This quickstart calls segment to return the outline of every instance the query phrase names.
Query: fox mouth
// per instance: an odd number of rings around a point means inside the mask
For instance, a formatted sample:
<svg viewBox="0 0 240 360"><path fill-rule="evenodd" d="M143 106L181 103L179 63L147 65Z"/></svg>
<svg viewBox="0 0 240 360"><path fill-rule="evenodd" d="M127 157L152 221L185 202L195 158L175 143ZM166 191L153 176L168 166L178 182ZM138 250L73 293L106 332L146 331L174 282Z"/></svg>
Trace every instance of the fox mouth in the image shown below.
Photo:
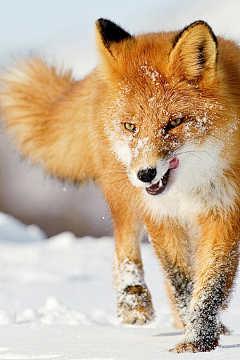
<svg viewBox="0 0 240 360"><path fill-rule="evenodd" d="M146 188L146 191L151 195L156 195L162 193L164 191L169 179L170 169L168 169L166 173L163 176L159 182L155 184L150 186L151 187Z"/></svg>
<svg viewBox="0 0 240 360"><path fill-rule="evenodd" d="M165 189L167 185L169 180L170 171L177 168L179 164L179 160L176 158L174 158L174 159L170 161L168 170L166 172L162 177L157 183L150 186L146 188L147 193L151 195L157 195L163 192Z"/></svg>

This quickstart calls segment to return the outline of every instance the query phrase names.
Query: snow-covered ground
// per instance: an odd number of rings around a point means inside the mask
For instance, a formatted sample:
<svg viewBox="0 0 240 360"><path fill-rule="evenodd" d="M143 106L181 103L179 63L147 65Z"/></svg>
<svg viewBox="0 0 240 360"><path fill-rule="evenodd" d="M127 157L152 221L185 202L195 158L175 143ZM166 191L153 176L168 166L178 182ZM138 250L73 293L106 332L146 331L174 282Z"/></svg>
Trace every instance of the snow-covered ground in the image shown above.
<svg viewBox="0 0 240 360"><path fill-rule="evenodd" d="M35 226L27 227L8 215L0 213L0 359L31 359L86 360L130 360L199 359L236 360L240 359L240 280L236 286L230 306L223 316L223 322L231 329L232 335L221 337L221 347L211 353L171 355L167 350L182 339L182 332L173 328L172 319L164 289L162 274L150 245L146 243L142 243L143 259L145 266L146 280L152 294L157 314L156 322L143 327L122 325L116 317L115 298L112 283L111 261L115 244L112 238L95 239L90 237L78 239L71 233L62 233L45 241L43 232Z"/></svg>

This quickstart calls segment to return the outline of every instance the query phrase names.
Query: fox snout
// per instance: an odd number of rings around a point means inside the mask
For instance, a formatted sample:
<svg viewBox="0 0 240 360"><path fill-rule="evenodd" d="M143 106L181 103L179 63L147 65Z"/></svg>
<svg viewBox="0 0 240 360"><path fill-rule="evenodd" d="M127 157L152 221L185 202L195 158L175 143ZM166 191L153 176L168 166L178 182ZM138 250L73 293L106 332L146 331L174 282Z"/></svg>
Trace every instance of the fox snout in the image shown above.
<svg viewBox="0 0 240 360"><path fill-rule="evenodd" d="M140 179L140 183L134 185L142 187L141 186L141 182L143 187L146 189L147 193L151 195L157 195L163 192L167 186L169 181L170 176L170 172L178 167L179 163L179 159L175 157L175 158L168 162L163 165L159 163L156 167L144 166L146 167L140 169L137 173L137 178L139 182Z"/></svg>

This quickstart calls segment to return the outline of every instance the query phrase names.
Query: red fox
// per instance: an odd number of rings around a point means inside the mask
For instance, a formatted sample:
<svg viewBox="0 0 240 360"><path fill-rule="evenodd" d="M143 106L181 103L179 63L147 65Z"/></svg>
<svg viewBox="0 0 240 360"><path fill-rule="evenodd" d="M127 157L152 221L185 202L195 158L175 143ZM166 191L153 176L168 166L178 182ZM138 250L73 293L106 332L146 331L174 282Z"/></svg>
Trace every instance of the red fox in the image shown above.
<svg viewBox="0 0 240 360"><path fill-rule="evenodd" d="M82 81L74 81L70 73L63 73L35 58L18 63L17 68L4 75L0 99L2 117L6 128L12 135L18 149L35 163L42 162L46 170L54 176L81 184L92 178L101 188L108 202L112 215L116 245L114 260L114 284L116 291L118 315L124 323L143 324L154 319L154 311L150 294L145 282L140 250L140 238L144 227L165 272L166 286L174 313L176 326L184 328L184 340L170 351L179 352L210 351L218 345L220 334L228 332L219 319L219 312L226 307L238 265L238 248L240 232L240 133L239 129L240 109L240 50L234 42L215 36L210 26L202 21L194 22L181 31L133 36L111 21L99 18L96 22L96 35L100 58L99 66Z"/></svg>

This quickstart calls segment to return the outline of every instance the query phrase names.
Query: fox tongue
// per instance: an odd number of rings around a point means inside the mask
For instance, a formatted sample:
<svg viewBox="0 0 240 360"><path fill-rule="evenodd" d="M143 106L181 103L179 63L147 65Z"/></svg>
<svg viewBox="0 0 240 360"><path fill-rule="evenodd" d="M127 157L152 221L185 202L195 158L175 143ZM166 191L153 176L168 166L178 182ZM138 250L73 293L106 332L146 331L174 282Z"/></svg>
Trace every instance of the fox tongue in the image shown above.
<svg viewBox="0 0 240 360"><path fill-rule="evenodd" d="M170 161L169 165L169 169L175 169L179 166L179 162L178 158L175 157L175 158Z"/></svg>

